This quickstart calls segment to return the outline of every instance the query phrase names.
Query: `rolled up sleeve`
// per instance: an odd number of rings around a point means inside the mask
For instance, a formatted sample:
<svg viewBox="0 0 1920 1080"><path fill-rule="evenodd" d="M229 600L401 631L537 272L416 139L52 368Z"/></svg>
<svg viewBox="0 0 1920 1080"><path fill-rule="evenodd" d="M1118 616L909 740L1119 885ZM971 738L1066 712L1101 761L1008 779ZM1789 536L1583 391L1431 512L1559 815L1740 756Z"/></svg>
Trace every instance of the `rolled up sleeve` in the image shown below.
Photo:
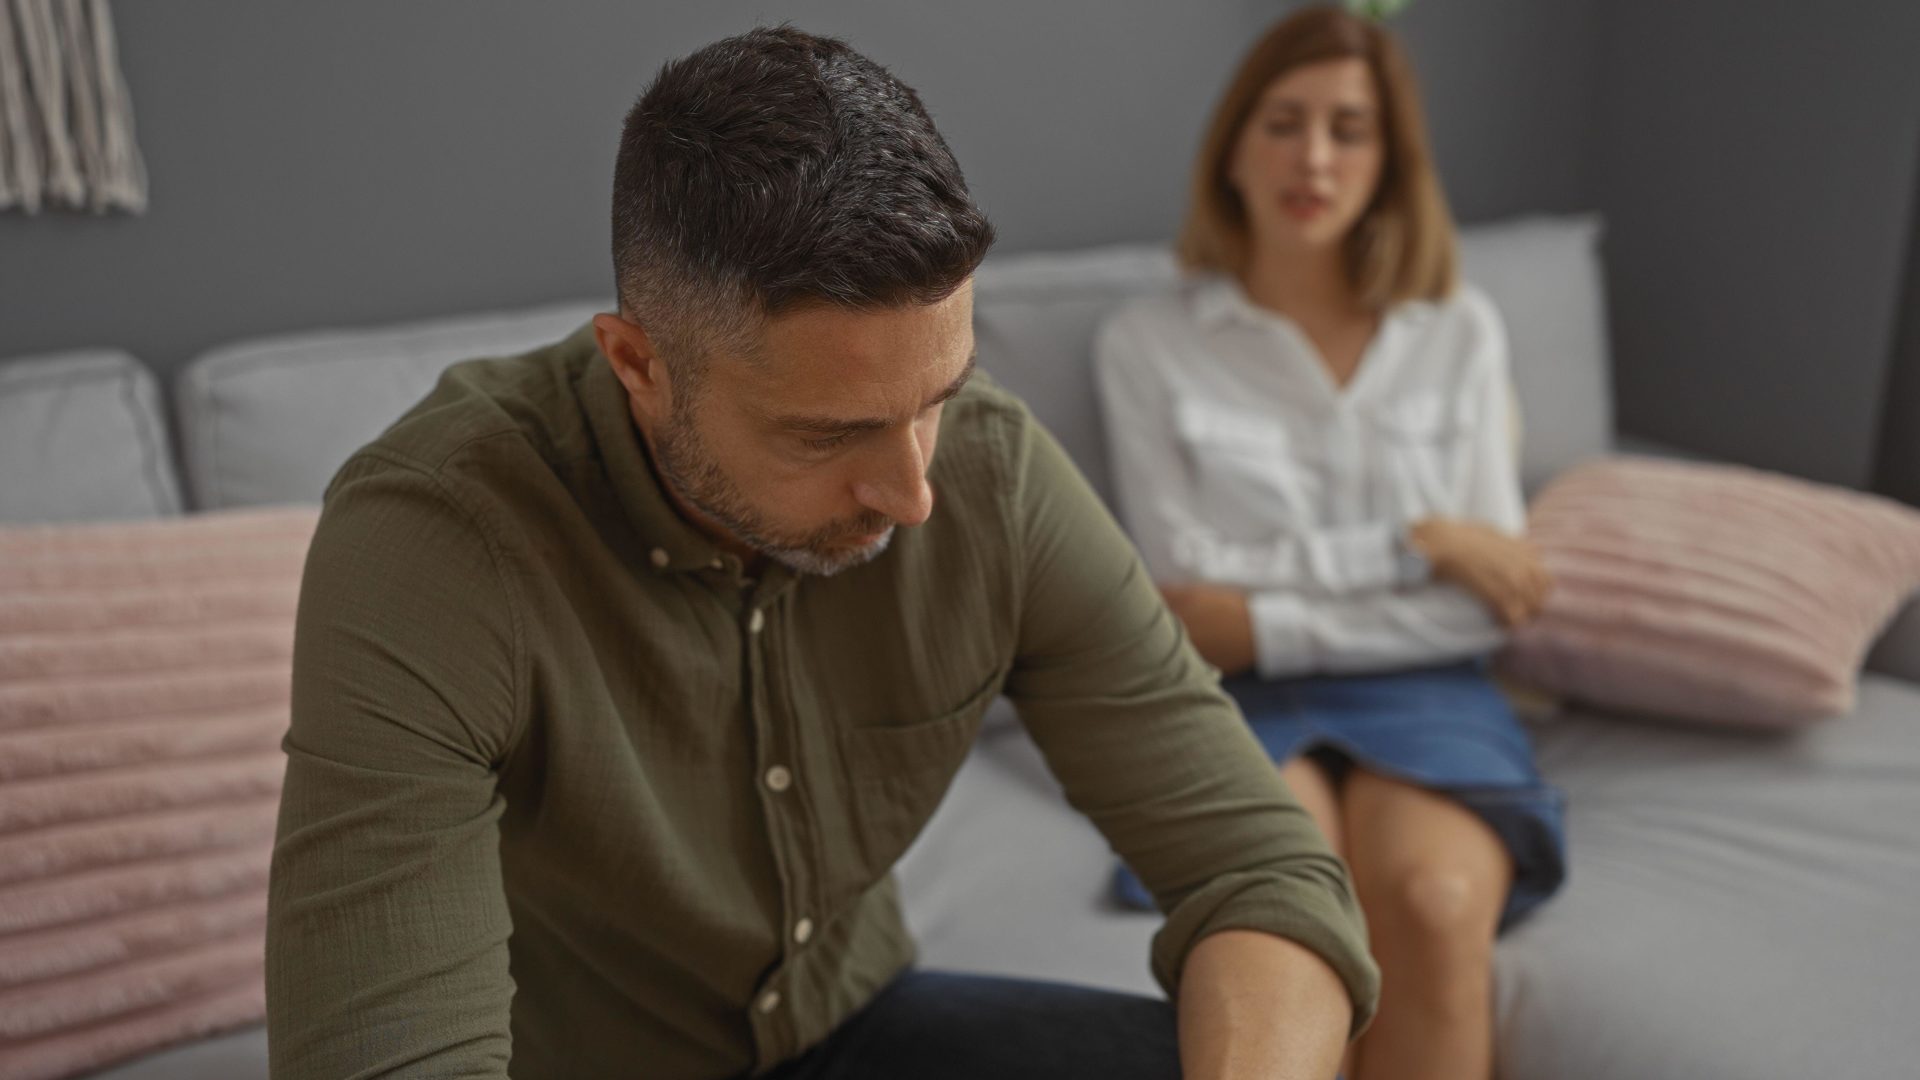
<svg viewBox="0 0 1920 1080"><path fill-rule="evenodd" d="M1355 1033L1369 1021L1378 1001L1379 973L1368 952L1362 915L1347 870L1289 790L1164 603L1127 538L1051 437L1030 421L1023 432L1011 513L1022 574L1017 656L1006 689L1072 805L1085 814L1142 879L1167 917L1151 948L1152 972L1170 996L1176 997L1185 960L1197 941L1223 929L1259 930L1295 941L1320 955L1342 979L1353 1004Z"/></svg>

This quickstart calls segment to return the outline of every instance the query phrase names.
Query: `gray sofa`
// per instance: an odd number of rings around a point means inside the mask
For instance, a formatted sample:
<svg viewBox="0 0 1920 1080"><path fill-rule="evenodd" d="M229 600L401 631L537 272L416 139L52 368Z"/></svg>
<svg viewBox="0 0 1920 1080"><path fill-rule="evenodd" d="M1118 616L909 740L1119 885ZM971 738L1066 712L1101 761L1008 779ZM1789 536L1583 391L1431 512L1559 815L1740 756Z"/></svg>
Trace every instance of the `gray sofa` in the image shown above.
<svg viewBox="0 0 1920 1080"><path fill-rule="evenodd" d="M1561 896L1501 940L1496 956L1500 1075L1508 1080L1746 1079L1920 1076L1920 1039L1908 1020L1909 994L1920 993L1920 617L1909 611L1874 652L1854 713L1796 735L1759 735L1633 720L1578 708L1533 723L1543 769L1570 797L1571 878ZM425 391L445 364L470 356L508 353L558 338L601 306L590 302L403 327L290 336L220 348L189 365L170 388L182 468L173 469L155 381L128 357L106 351L0 365L0 521L83 520L316 500L335 466ZM1003 702L929 828L898 869L926 965L1076 981L1153 993L1146 948L1157 919L1112 908L1102 896L1111 860L1100 836L1068 806ZM1535 219L1469 229L1463 241L1467 271L1506 314L1526 428L1523 471L1530 490L1573 462L1614 448L1595 223L1585 219ZM1170 287L1176 272L1163 249L1123 247L993 258L978 277L976 324L983 366L1030 402L1104 494L1110 489L1088 371L1090 335L1099 316L1126 297ZM266 1074L264 1033L257 1028L157 1053L99 1074L113 1080L253 1080Z"/></svg>

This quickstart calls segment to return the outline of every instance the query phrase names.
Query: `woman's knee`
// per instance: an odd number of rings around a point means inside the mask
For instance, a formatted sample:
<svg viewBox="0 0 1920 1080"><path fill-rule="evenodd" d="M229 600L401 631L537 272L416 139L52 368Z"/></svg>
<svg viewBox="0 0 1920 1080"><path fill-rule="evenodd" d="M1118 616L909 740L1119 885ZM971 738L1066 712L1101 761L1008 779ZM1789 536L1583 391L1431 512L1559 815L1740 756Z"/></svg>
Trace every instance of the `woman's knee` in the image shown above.
<svg viewBox="0 0 1920 1080"><path fill-rule="evenodd" d="M1365 872L1356 867L1356 883L1365 912L1383 946L1406 941L1432 960L1478 964L1491 958L1493 935L1504 898L1498 890L1499 883L1457 867L1422 861Z"/></svg>
<svg viewBox="0 0 1920 1080"><path fill-rule="evenodd" d="M1383 991L1402 1007L1435 1019L1460 1022L1483 1014L1492 993L1494 926L1498 916L1487 914L1493 900L1484 886L1456 867L1415 867L1395 876L1391 886L1362 890L1361 900L1370 926L1373 951L1382 969Z"/></svg>
<svg viewBox="0 0 1920 1080"><path fill-rule="evenodd" d="M1429 938L1488 951L1510 886L1513 862L1497 835L1474 813L1443 795L1357 771L1347 781L1343 819L1348 828L1348 858L1362 905L1371 922L1400 937Z"/></svg>

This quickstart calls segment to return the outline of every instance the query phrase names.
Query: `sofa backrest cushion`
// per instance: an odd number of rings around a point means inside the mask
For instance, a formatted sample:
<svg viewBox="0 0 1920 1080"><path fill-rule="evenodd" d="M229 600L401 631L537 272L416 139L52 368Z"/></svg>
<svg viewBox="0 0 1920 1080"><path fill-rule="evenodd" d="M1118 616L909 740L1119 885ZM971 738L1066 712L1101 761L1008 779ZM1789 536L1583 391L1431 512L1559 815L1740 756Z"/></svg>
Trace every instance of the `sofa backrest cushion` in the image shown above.
<svg viewBox="0 0 1920 1080"><path fill-rule="evenodd" d="M1004 386L1024 399L1110 505L1112 492L1102 420L1093 388L1091 350L1096 328L1106 315L1129 299L1173 288L1179 276L1170 252L1160 245L1102 247L1082 251L1004 256L989 259L976 275L974 321L979 364Z"/></svg>
<svg viewBox="0 0 1920 1080"><path fill-rule="evenodd" d="M1521 402L1524 440L1520 459L1523 484L1531 493L1575 463L1610 452L1614 439L1614 415L1603 269L1599 252L1601 226L1597 216L1528 218L1467 228L1461 232L1462 275L1480 286L1495 302L1507 327L1514 382Z"/></svg>
<svg viewBox="0 0 1920 1080"><path fill-rule="evenodd" d="M213 509L319 501L329 480L350 455L377 437L430 389L442 370L454 362L481 357L513 355L559 340L611 305L602 303L564 303L523 310L386 327L286 335L235 343L200 356L183 370L176 386L188 488L196 508Z"/></svg>
<svg viewBox="0 0 1920 1080"><path fill-rule="evenodd" d="M160 396L150 372L125 353L109 350L89 350L0 361L0 523L51 523L143 518L177 514L181 507Z"/></svg>

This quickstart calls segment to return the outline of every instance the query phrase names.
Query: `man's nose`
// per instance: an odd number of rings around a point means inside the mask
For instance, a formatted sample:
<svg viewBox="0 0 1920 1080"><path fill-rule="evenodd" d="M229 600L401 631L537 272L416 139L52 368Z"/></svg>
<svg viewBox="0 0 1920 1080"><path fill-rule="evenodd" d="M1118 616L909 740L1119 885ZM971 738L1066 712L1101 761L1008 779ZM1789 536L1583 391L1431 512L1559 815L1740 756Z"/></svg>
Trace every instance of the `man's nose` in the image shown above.
<svg viewBox="0 0 1920 1080"><path fill-rule="evenodd" d="M891 440L868 474L854 485L854 496L862 506L883 514L899 525L911 527L924 523L930 516L933 503L933 492L926 479L927 457L916 432L909 430L896 440Z"/></svg>

